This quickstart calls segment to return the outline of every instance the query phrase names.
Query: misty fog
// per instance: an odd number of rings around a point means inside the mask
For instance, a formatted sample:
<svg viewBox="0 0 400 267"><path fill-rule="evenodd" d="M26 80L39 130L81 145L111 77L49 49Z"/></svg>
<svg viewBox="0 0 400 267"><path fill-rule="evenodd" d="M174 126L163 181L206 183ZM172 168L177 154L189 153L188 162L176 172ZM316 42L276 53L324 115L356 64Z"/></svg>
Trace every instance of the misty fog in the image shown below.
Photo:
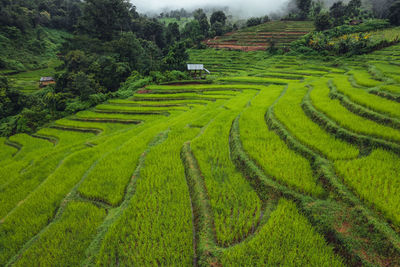
<svg viewBox="0 0 400 267"><path fill-rule="evenodd" d="M215 7L215 8L228 6L231 13L240 17L243 18L254 16L262 16L274 12L279 12L284 8L288 1L289 0L245 0L247 1L239 0L221 0L217 1L213 0L193 1L177 0L170 0L166 1L160 0L130 0L137 8L140 13L159 13L165 10L185 8L189 11L199 8L208 7Z"/></svg>
<svg viewBox="0 0 400 267"><path fill-rule="evenodd" d="M230 9L228 13L240 18L258 17L260 16L269 15L273 13L278 14L283 14L295 7L294 0L220 0L218 1L212 0L194 1L178 0L130 0L137 8L138 12L148 14L157 15L162 12L184 8L188 11L192 11L198 8L203 8L227 11L226 8ZM329 8L333 3L340 0L318 0L324 3L325 8ZM341 0L346 3L350 0Z"/></svg>

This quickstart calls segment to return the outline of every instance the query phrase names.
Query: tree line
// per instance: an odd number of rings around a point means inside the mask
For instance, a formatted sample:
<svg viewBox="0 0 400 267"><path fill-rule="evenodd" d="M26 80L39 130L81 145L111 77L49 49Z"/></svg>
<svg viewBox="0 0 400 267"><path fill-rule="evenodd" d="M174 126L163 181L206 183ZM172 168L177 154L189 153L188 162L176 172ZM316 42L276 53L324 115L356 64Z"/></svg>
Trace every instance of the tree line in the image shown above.
<svg viewBox="0 0 400 267"><path fill-rule="evenodd" d="M348 23L353 20L361 21L361 20L374 18L387 19L394 25L400 25L400 0L368 0L363 3L361 0L350 0L347 3L341 0L330 1L326 0L291 0L288 5L288 14L282 19L293 20L314 20L316 28L318 31L325 30Z"/></svg>
<svg viewBox="0 0 400 267"><path fill-rule="evenodd" d="M39 126L53 120L89 107L112 97L129 94L123 90L136 89L124 84L127 79L134 84L142 80L152 80L162 81L186 78L185 63L188 58L186 49L199 39L188 32L182 34L176 22L165 26L156 19L151 19L138 13L135 6L126 0L0 0L0 34L13 43L30 43L32 38L37 45L36 54L46 53L46 40L38 33L44 27L67 31L71 34L61 46L59 56L63 64L57 70L55 86L49 86L33 94L25 95L10 87L6 77L2 77L0 83L0 135L10 135L19 132L33 132ZM0 67L9 68L13 66L4 61Z"/></svg>

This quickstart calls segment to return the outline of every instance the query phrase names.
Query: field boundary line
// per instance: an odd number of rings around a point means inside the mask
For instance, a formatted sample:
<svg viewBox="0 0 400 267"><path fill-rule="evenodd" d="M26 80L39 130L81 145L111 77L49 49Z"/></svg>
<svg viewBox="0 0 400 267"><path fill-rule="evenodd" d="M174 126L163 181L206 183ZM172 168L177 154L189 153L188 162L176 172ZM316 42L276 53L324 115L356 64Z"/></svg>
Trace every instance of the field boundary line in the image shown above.
<svg viewBox="0 0 400 267"><path fill-rule="evenodd" d="M72 131L88 133L92 133L96 135L103 133L103 130L98 128L88 128L82 127L70 126L58 124L57 123L52 125L51 124L50 128L59 129L57 130Z"/></svg>
<svg viewBox="0 0 400 267"><path fill-rule="evenodd" d="M20 152L23 147L24 146L16 142L12 141L8 139L7 138L4 142L4 144L14 148L18 150L14 153L13 153L12 157L14 157Z"/></svg>
<svg viewBox="0 0 400 267"><path fill-rule="evenodd" d="M93 118L77 117L73 117L68 119L74 121L88 122L107 123L114 123L131 124L139 124L145 122L142 120L135 120L125 119L99 118Z"/></svg>
<svg viewBox="0 0 400 267"><path fill-rule="evenodd" d="M143 167L144 166L147 154L151 151L152 148L160 144L165 141L168 135L169 129L159 133L150 143L146 149L142 154L139 159L137 166L127 186L125 194L123 200L119 206L115 207L109 206L112 208L108 210L108 213L104 221L98 228L96 237L92 241L85 253L86 259L82 262L81 266L90 266L95 265L95 261L99 251L100 251L102 242L104 237L108 231L109 227L111 227L120 217L123 213L125 209L129 207L129 202L133 196L135 192L135 188L136 182L140 177L140 172Z"/></svg>
<svg viewBox="0 0 400 267"><path fill-rule="evenodd" d="M97 113L110 114L119 114L138 115L163 115L168 117L170 114L170 112L166 111L133 111L115 110L107 110L93 109L93 111Z"/></svg>
<svg viewBox="0 0 400 267"><path fill-rule="evenodd" d="M400 237L396 232L385 220L381 220L374 210L366 206L360 198L344 184L336 174L331 162L315 153L302 144L298 142L296 138L295 139L274 116L273 111L273 105L272 105L266 115L267 123L271 129L277 132L281 139L287 143L290 148L296 151L301 149L305 155L308 154L307 158L310 160L312 165L320 179L322 179L331 191L335 192L343 201L358 210L360 213L370 225L374 227L375 231L380 232L391 245L393 249L400 253Z"/></svg>
<svg viewBox="0 0 400 267"><path fill-rule="evenodd" d="M367 91L371 94L372 94L376 95L380 97L400 103L400 95L398 94L393 93L385 90L374 88L372 88Z"/></svg>
<svg viewBox="0 0 400 267"><path fill-rule="evenodd" d="M392 127L396 129L400 129L400 120L396 118L390 116L379 112L352 101L349 97L338 91L336 86L329 80L328 85L330 89L330 96L333 98L339 99L342 105L351 112L355 113L355 114L370 120Z"/></svg>
<svg viewBox="0 0 400 267"><path fill-rule="evenodd" d="M75 200L77 195L72 194L77 191L77 189L81 183L85 180L90 171L92 170L102 157L104 157L110 153L110 152L103 154L96 159L94 159L89 167L83 174L81 178L72 188L68 193L66 193L64 198L60 200L60 205L54 211L53 216L48 218L48 223L41 228L40 230L24 243L14 256L11 256L7 264L8 265L12 265L18 258L20 254L30 247L33 243L52 223L57 221L57 219L61 217L64 208L69 201ZM75 157L79 153L85 152L91 149L84 146L79 150L73 151L71 154L64 158L64 160L71 157ZM123 131L119 131L114 134L120 134L124 137L130 129L124 129ZM41 187L47 180L46 179L37 187L33 193ZM93 148L92 152L97 152L96 148ZM115 135L113 138L116 139Z"/></svg>
<svg viewBox="0 0 400 267"><path fill-rule="evenodd" d="M39 188L40 188L41 185L46 182L47 178L50 176L60 168L65 159L71 155L76 152L78 152L84 149L86 149L87 148L83 146L83 147L74 148L73 150L69 151L67 151L65 156L63 158L57 165L52 172L47 175L48 176L34 188L26 197L18 202L13 209L10 210L4 217L0 219L0 225L20 206ZM66 150L71 148L72 147L68 147L64 149ZM31 166L27 166L25 169L29 168ZM59 152L63 152L61 151L57 151L57 153ZM34 163L30 164L31 165Z"/></svg>
<svg viewBox="0 0 400 267"><path fill-rule="evenodd" d="M313 105L310 96L310 92L314 89L310 86L309 90L304 98L301 106L308 117L327 131L332 134L336 137L345 141L353 144L357 144L360 146L366 146L374 148L379 147L390 150L400 155L400 145L385 139L369 135L356 133L346 128L339 126L337 122L336 122L320 111L316 109Z"/></svg>
<svg viewBox="0 0 400 267"><path fill-rule="evenodd" d="M182 147L180 155L181 155L181 160L185 169L185 175L187 183L189 189L193 220L194 234L194 248L195 254L193 266L208 266L218 263L218 250L216 240L215 228L212 210L206 186L196 159L193 154L190 145L190 141L187 141Z"/></svg>
<svg viewBox="0 0 400 267"><path fill-rule="evenodd" d="M18 260L19 256L32 246L32 245L50 226L58 221L61 217L65 209L69 202L74 201L77 193L77 189L79 186L85 179L91 170L96 166L99 161L104 155L93 161L93 163L85 172L81 179L61 201L60 206L56 210L54 216L50 219L48 224L43 227L40 231L25 243L22 247L8 262L5 266L11 266Z"/></svg>
<svg viewBox="0 0 400 267"><path fill-rule="evenodd" d="M30 135L31 137L36 138L37 138L49 141L51 143L55 146L58 144L59 140L60 139L54 136L39 134L34 134Z"/></svg>

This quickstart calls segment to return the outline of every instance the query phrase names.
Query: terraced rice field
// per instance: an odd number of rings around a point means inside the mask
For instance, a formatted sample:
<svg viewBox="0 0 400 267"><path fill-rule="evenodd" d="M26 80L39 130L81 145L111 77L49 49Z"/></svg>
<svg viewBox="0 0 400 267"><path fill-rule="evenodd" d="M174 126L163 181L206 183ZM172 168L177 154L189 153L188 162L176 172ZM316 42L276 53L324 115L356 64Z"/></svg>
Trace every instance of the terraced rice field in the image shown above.
<svg viewBox="0 0 400 267"><path fill-rule="evenodd" d="M394 46L375 53L345 61L340 65L286 56L265 57L263 52L245 52L205 50L191 52L191 60L206 58L205 66L213 70L213 84L151 85L146 87L148 94L135 94L127 99L113 99L94 108L60 120L31 136L22 134L0 139L0 266L148 266L160 265L177 266L400 266L400 102L400 67L396 61L400 46Z"/></svg>
<svg viewBox="0 0 400 267"><path fill-rule="evenodd" d="M15 74L7 75L11 87L20 91L26 94L33 93L40 90L39 83L41 77L49 77L47 76L53 77L55 73L55 68L61 64L61 61L57 59L52 59L48 61L48 67L46 68L35 70L22 72Z"/></svg>
<svg viewBox="0 0 400 267"><path fill-rule="evenodd" d="M232 33L228 33L222 36L218 36L212 39L206 40L204 43L211 48L222 48L236 50L249 51L266 50L266 48L270 47L272 42L274 42L277 48L283 48L288 47L290 43L296 40L314 29L313 21L272 21L263 24L251 27L248 27Z"/></svg>

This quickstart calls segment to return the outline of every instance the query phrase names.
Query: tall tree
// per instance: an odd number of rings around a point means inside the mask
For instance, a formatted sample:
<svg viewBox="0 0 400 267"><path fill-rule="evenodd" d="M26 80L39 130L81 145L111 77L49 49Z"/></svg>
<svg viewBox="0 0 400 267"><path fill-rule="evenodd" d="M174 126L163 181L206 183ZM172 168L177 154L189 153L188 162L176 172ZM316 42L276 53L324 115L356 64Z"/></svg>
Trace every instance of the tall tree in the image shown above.
<svg viewBox="0 0 400 267"><path fill-rule="evenodd" d="M312 18L314 18L315 19L321 12L324 5L322 1L320 0L315 0L317 1L312 1L311 10L311 14Z"/></svg>
<svg viewBox="0 0 400 267"><path fill-rule="evenodd" d="M199 45L200 43L204 38L204 37L201 30L199 22L197 20L193 20L193 21L186 23L182 33L184 37L184 38L189 39L192 43L194 45Z"/></svg>
<svg viewBox="0 0 400 267"><path fill-rule="evenodd" d="M389 19L391 23L391 24L396 25L400 25L400 1L398 0L390 7Z"/></svg>
<svg viewBox="0 0 400 267"><path fill-rule="evenodd" d="M174 45L169 51L167 55L164 59L164 64L168 70L177 70L184 71L186 67L186 62L189 58L189 56L186 50L185 44L183 42L179 42Z"/></svg>
<svg viewBox="0 0 400 267"><path fill-rule="evenodd" d="M224 26L226 23L227 18L224 12L222 11L216 11L213 13L212 14L210 19L211 25L213 25L217 22L221 23Z"/></svg>
<svg viewBox="0 0 400 267"><path fill-rule="evenodd" d="M350 17L358 17L360 14L360 9L362 4L361 0L351 0L347 6L347 11Z"/></svg>
<svg viewBox="0 0 400 267"><path fill-rule="evenodd" d="M169 45L174 43L175 42L180 40L180 36L179 25L175 22L173 23L169 23L166 30L166 40Z"/></svg>
<svg viewBox="0 0 400 267"><path fill-rule="evenodd" d="M296 0L296 2L297 6L300 11L300 17L301 19L305 19L308 18L309 12L310 14L312 0Z"/></svg>
<svg viewBox="0 0 400 267"><path fill-rule="evenodd" d="M130 29L131 11L134 8L128 0L86 0L84 3L84 11L80 26L86 32L103 40L107 40L108 41L112 39L115 33Z"/></svg>
<svg viewBox="0 0 400 267"><path fill-rule="evenodd" d="M210 25L208 21L207 15L204 13L203 9L198 9L194 11L194 17L199 23L201 31L204 36L204 37L208 37L209 33Z"/></svg>
<svg viewBox="0 0 400 267"><path fill-rule="evenodd" d="M315 17L314 24L315 26L317 31L321 31L329 29L331 26L331 19L329 13L325 12L323 12L319 14Z"/></svg>
<svg viewBox="0 0 400 267"><path fill-rule="evenodd" d="M344 22L345 17L347 13L346 5L341 1L337 1L339 2L335 2L330 8L330 14L331 16L334 20L334 26L338 26L343 24Z"/></svg>

